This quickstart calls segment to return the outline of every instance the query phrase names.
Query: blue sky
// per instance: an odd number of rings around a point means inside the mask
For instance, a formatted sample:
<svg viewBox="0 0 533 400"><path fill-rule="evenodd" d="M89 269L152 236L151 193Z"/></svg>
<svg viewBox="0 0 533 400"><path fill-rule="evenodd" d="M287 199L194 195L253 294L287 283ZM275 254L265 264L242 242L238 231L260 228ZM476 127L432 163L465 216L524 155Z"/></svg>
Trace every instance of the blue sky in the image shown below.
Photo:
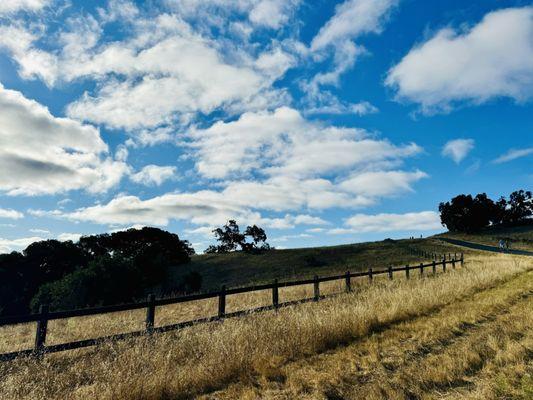
<svg viewBox="0 0 533 400"><path fill-rule="evenodd" d="M81 235L147 225L159 226L191 241L199 252L212 242L211 229L233 217L243 226L254 223L266 228L270 243L278 248L323 245L431 234L442 230L436 211L438 203L460 193L485 192L494 197L533 187L533 4L529 1L486 0L482 1L356 0L335 1L271 0L171 0L144 2L125 1L7 0L0 5L0 252L22 249L33 241L48 238L75 239Z"/></svg>

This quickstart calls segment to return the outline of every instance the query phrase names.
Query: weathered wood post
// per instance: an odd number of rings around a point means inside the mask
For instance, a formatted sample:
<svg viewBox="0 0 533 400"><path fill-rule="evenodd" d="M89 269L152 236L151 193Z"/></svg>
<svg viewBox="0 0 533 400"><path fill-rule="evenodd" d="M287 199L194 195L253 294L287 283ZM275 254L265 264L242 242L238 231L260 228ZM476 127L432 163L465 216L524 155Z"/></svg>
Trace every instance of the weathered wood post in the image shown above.
<svg viewBox="0 0 533 400"><path fill-rule="evenodd" d="M465 254L461 253L460 264L461 262L461 267L463 267L464 259L464 255Z"/></svg>
<svg viewBox="0 0 533 400"><path fill-rule="evenodd" d="M406 279L410 279L410 268L408 264L405 266L406 278Z"/></svg>
<svg viewBox="0 0 533 400"><path fill-rule="evenodd" d="M420 268L420 276L423 276L424 270L423 263L420 263L419 270Z"/></svg>
<svg viewBox="0 0 533 400"><path fill-rule="evenodd" d="M40 306L39 310L40 318L37 322L36 329L36 334L35 338L34 351L35 355L39 356L43 354L45 349L45 344L47 332L48 316L49 310L49 306L46 304Z"/></svg>
<svg viewBox="0 0 533 400"><path fill-rule="evenodd" d="M319 280L318 276L316 274L314 277L314 301L318 301L320 297Z"/></svg>
<svg viewBox="0 0 533 400"><path fill-rule="evenodd" d="M148 334L153 334L155 315L155 295L153 294L149 294L148 297L148 304L147 308L146 315L145 327Z"/></svg>
<svg viewBox="0 0 533 400"><path fill-rule="evenodd" d="M273 305L275 309L278 309L279 305L279 292L278 281L276 278L273 283L272 294L272 299Z"/></svg>
<svg viewBox="0 0 533 400"><path fill-rule="evenodd" d="M218 317L220 318L224 318L225 314L226 304L226 287L227 286L223 285L219 293L218 313Z"/></svg>
<svg viewBox="0 0 533 400"><path fill-rule="evenodd" d="M446 272L446 259L444 258L442 262L443 266L443 272Z"/></svg>
<svg viewBox="0 0 533 400"><path fill-rule="evenodd" d="M436 262L434 259L432 262L432 272L435 277L436 274Z"/></svg>
<svg viewBox="0 0 533 400"><path fill-rule="evenodd" d="M393 275L392 266L389 266L388 269L388 275L390 280L394 279L393 278Z"/></svg>
<svg viewBox="0 0 533 400"><path fill-rule="evenodd" d="M455 269L455 263L456 261L454 257L451 262L452 264L452 269Z"/></svg>
<svg viewBox="0 0 533 400"><path fill-rule="evenodd" d="M350 271L346 271L345 276L345 289L347 293L351 292L351 276Z"/></svg>
<svg viewBox="0 0 533 400"><path fill-rule="evenodd" d="M372 283L373 277L373 273L372 268L369 268L368 271L369 282Z"/></svg>

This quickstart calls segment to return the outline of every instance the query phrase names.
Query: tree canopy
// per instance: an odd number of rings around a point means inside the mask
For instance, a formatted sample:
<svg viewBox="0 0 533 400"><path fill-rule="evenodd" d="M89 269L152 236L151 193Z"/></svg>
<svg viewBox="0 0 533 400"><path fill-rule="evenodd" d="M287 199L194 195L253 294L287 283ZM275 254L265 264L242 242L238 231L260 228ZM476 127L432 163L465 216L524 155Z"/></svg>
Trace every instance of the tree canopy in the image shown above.
<svg viewBox="0 0 533 400"><path fill-rule="evenodd" d="M43 303L50 303L53 308L68 308L128 301L143 295L146 289L161 282L165 275L166 268L171 265L180 265L190 261L190 257L194 252L188 241L181 240L178 235L157 228L145 227L141 229L130 229L123 231L81 237L77 243L70 241L46 240L30 244L22 253L16 252L0 255L0 314L23 314ZM201 282L201 277L191 276L188 282L184 282L183 287L198 290L198 286Z"/></svg>
<svg viewBox="0 0 533 400"><path fill-rule="evenodd" d="M448 202L443 202L439 204L439 208L441 223L446 226L449 231L454 232L474 232L491 225L507 225L507 226L524 224L532 222L533 210L533 201L531 191L518 190L510 194L509 199L502 197L497 201L493 201L484 193L474 196L461 194L453 198Z"/></svg>
<svg viewBox="0 0 533 400"><path fill-rule="evenodd" d="M220 243L217 245L210 245L205 251L205 253L226 253L239 250L250 253L262 251L271 249L270 245L266 242L267 236L264 230L256 225L248 226L242 234L238 225L235 220L230 220L224 226L213 230L216 240ZM252 241L246 241L248 237Z"/></svg>

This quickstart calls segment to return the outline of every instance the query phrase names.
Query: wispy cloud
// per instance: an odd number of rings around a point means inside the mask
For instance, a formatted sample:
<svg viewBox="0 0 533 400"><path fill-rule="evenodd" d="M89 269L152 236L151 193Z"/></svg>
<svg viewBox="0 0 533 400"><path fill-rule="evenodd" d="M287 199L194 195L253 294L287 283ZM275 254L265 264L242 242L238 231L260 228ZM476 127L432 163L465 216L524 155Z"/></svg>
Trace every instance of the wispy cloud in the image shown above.
<svg viewBox="0 0 533 400"><path fill-rule="evenodd" d="M518 149L511 149L494 160L493 159L493 163L499 164L504 163L515 160L516 159L528 156L533 154L533 147L528 147L530 148Z"/></svg>

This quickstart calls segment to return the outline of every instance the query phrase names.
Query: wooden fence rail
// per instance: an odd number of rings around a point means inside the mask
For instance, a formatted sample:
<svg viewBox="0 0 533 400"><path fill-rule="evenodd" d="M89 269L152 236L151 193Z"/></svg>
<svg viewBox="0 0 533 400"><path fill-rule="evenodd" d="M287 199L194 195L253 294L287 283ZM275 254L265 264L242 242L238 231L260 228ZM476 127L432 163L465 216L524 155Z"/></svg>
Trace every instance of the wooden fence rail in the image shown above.
<svg viewBox="0 0 533 400"><path fill-rule="evenodd" d="M436 253L419 252L415 254L431 259L432 262L414 266L392 267L382 270L374 270L370 268L366 271L353 273L348 271L343 274L323 277L315 276L311 279L281 282L276 279L273 283L253 286L227 289L223 285L220 291L167 298L156 299L151 293L146 301L124 304L74 310L50 312L47 305L41 305L39 313L20 316L12 316L0 317L0 326L11 325L32 322L36 322L35 348L0 354L0 361L12 360L18 357L31 355L40 356L44 354L92 346L108 341L113 341L136 337L148 334L159 333L184 328L197 324L223 320L248 314L271 310L312 301L317 301L333 295L320 295L320 283L337 280L345 280L345 292L352 291L351 278L368 277L370 284L375 275L388 274L389 279L393 279L393 272L405 271L406 278L409 279L410 271L418 269L422 277L426 268L432 268L432 275L436 274L437 266L442 266L443 272L446 272L446 265L450 264L454 269L457 262L463 266L464 260L463 252L458 259L457 254L441 255L437 257ZM46 346L46 341L48 321L52 320L133 310L146 308L145 330L131 332L78 341ZM218 315L169 325L154 327L156 306L161 306L207 299L218 298ZM272 304L256 308L226 313L226 296L251 292L272 289ZM279 288L305 285L313 284L313 297L309 298L279 303Z"/></svg>

